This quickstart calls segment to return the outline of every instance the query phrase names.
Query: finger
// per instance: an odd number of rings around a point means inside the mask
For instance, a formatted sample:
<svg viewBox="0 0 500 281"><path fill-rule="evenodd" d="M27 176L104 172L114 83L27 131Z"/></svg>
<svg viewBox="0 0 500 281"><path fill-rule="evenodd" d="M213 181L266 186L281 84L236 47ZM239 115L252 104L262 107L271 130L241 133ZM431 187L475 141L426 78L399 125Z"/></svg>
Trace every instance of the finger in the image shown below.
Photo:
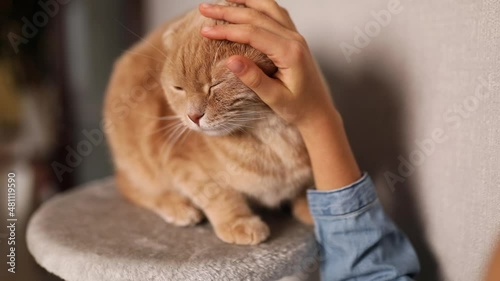
<svg viewBox="0 0 500 281"><path fill-rule="evenodd" d="M227 25L206 26L202 28L201 33L204 36L210 39L225 40L243 44L247 44L260 51L269 57L278 68L285 68L284 61L286 57L288 47L290 43L290 40L264 29L250 25L242 24L225 24Z"/></svg>
<svg viewBox="0 0 500 281"><path fill-rule="evenodd" d="M292 30L296 31L296 28L287 11L283 8L274 0L227 0L225 1L239 4L243 4L250 8L254 9L266 15L275 20L285 27Z"/></svg>
<svg viewBox="0 0 500 281"><path fill-rule="evenodd" d="M231 57L226 61L226 65L231 72L236 76L247 86L252 90L267 104L272 107L277 104L277 103L282 96L287 94L288 90L281 82L268 76L251 60L242 56L235 55Z"/></svg>
<svg viewBox="0 0 500 281"><path fill-rule="evenodd" d="M263 13L251 8L207 4L205 3L200 5L200 12L205 16L213 19L226 21L231 23L244 24L251 24L261 28L266 29L274 33L279 34L291 39L295 37L295 33L286 28L276 21Z"/></svg>

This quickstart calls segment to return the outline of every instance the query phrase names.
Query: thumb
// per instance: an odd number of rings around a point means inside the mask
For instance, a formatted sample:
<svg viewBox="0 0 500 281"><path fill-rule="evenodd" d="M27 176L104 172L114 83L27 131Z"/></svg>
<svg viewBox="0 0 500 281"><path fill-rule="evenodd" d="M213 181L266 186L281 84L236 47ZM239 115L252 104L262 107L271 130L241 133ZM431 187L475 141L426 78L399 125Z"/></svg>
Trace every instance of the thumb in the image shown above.
<svg viewBox="0 0 500 281"><path fill-rule="evenodd" d="M248 87L252 90L267 104L272 107L286 88L279 81L268 76L252 61L245 57L236 55L229 58L226 63L227 68L236 76Z"/></svg>

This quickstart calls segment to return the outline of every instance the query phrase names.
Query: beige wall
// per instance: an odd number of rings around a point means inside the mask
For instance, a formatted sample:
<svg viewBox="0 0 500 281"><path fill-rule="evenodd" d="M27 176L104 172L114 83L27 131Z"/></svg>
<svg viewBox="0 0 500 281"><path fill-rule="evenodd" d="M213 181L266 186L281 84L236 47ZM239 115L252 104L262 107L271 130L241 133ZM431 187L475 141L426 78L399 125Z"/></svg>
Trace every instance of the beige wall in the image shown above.
<svg viewBox="0 0 500 281"><path fill-rule="evenodd" d="M500 235L500 73L500 3L496 1L443 1L377 0L368 2L317 0L313 1L280 1L290 11L302 33L306 36L328 79L339 107L343 112L350 137L360 163L376 180L379 192L387 209L407 232L417 246L424 270L420 280L474 281L480 278L486 259ZM149 0L149 26L154 26L168 18L195 5L198 1L171 1ZM392 4L391 20L374 25L374 14L387 9ZM355 45L356 28L372 30L372 36L362 44ZM405 161L412 162L413 169L398 171ZM385 178L390 175L401 181L393 187ZM355 52L350 57L350 63L343 53L342 46Z"/></svg>

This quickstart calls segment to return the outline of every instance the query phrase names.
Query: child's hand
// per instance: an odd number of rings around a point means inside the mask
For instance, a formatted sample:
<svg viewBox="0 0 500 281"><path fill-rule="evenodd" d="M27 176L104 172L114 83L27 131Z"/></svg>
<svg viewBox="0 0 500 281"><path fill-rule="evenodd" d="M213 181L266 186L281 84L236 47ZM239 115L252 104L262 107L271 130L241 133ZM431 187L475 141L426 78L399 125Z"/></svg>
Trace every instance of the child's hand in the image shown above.
<svg viewBox="0 0 500 281"><path fill-rule="evenodd" d="M228 21L232 24L203 28L201 34L209 39L226 40L241 43L248 44L267 55L279 69L272 79L261 71L257 65L245 57L239 56L233 56L227 60L227 67L244 83L250 88L283 119L299 128L308 127L321 118L336 116L334 107L329 95L329 91L303 37L297 31L286 10L281 7L273 0L227 0L232 3L245 4L248 8L226 6L210 4L200 4L200 12L206 17Z"/></svg>
<svg viewBox="0 0 500 281"><path fill-rule="evenodd" d="M226 61L227 67L250 88L281 117L298 128L303 138L310 157L317 189L330 189L339 188L358 180L361 174L350 148L341 119L332 102L328 88L312 56L304 39L297 31L288 13L273 0L226 0L234 3L245 4L248 8L204 4L200 5L200 12L206 17L226 21L231 24L203 28L201 34L209 39L226 40L250 45L268 56L279 69L272 79L264 74L258 66L250 60L241 56L233 56Z"/></svg>

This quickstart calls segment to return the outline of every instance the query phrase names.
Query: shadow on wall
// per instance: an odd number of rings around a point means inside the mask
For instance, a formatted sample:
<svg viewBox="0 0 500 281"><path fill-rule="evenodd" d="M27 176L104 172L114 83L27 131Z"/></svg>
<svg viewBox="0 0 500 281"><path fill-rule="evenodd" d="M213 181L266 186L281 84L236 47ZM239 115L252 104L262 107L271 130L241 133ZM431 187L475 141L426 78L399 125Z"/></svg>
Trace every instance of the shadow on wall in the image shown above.
<svg viewBox="0 0 500 281"><path fill-rule="evenodd" d="M348 77L342 69L336 69L329 65L320 65L335 97L335 101L343 117L347 132L353 149L361 168L366 171L374 178L383 178L385 171L397 171L399 163L398 155L409 155L410 143L406 135L409 126L407 106L400 82L405 80L403 70L392 76L383 71L381 66L388 64L385 57L384 62L378 61L367 62L357 73L350 73ZM441 280L438 263L425 237L425 229L419 211L419 204L416 197L418 188L417 184L409 177L402 183L398 183L393 193L389 187L378 185L378 191L383 203L387 198L391 203L390 215L409 237L415 247L421 263L421 273L417 280L434 281ZM330 60L318 58L319 63ZM380 58L384 56L371 56Z"/></svg>

